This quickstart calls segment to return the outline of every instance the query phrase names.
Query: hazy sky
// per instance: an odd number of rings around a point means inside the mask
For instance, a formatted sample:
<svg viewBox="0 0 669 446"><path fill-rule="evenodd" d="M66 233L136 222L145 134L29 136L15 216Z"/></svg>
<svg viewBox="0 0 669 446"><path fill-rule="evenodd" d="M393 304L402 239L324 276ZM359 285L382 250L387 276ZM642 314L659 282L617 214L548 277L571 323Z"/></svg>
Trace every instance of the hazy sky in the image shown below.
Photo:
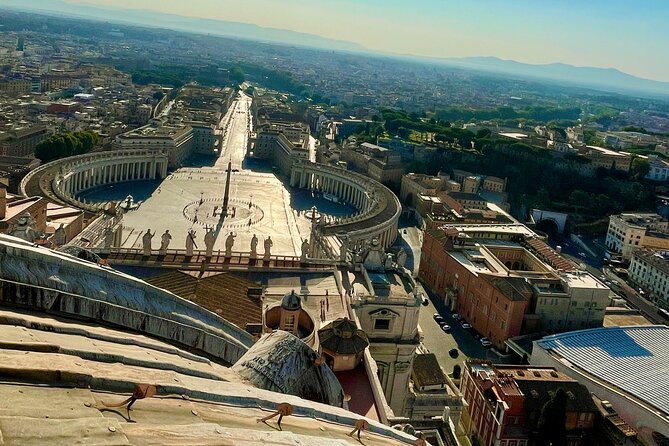
<svg viewBox="0 0 669 446"><path fill-rule="evenodd" d="M563 62L578 65L618 68L628 73L658 80L669 81L669 0L385 0L67 0L67 2L161 11L181 15L242 22L309 33L359 43L370 49L396 53L443 57L478 56L494 56L531 63Z"/></svg>

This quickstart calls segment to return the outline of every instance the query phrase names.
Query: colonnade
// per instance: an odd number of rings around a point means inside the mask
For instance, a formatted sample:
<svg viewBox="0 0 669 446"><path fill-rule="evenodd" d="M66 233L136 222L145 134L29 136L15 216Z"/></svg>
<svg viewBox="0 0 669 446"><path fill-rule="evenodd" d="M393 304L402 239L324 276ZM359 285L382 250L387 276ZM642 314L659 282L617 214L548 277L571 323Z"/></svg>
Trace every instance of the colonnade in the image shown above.
<svg viewBox="0 0 669 446"><path fill-rule="evenodd" d="M338 199L350 204L360 211L365 211L369 206L371 199L363 184L357 184L352 181L348 181L340 176L329 172L310 172L306 170L293 169L291 172L291 187L297 187L301 189L307 189L327 193L338 197Z"/></svg>
<svg viewBox="0 0 669 446"><path fill-rule="evenodd" d="M74 195L82 191L92 188L108 184L131 181L148 180L166 177L168 160L138 158L128 161L126 157L114 160L104 160L70 166L69 172L62 176L60 183L60 188L63 193Z"/></svg>
<svg viewBox="0 0 669 446"><path fill-rule="evenodd" d="M326 224L323 231L323 235L336 235L340 236L344 234L348 237L351 248L357 249L372 238L377 238L384 248L391 246L397 237L398 222L401 214L401 205L394 193L381 184L360 174L339 168L310 162L295 162L292 167L290 175L290 186L322 192L337 196L339 200L349 203L358 209L357 214Z"/></svg>

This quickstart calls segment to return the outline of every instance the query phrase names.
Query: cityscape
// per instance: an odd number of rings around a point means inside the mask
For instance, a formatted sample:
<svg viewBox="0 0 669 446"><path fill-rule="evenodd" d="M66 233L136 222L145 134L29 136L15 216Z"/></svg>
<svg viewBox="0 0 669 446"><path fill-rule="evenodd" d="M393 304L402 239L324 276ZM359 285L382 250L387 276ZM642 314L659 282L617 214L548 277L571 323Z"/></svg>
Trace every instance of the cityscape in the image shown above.
<svg viewBox="0 0 669 446"><path fill-rule="evenodd" d="M524 63L496 57L440 57L379 50L353 32L350 41L331 34L267 27L270 9L254 24L175 14L140 1L135 8L107 1L0 1L0 388L0 443L11 445L211 445L668 446L669 442L669 83L649 77L661 69L571 65Z"/></svg>

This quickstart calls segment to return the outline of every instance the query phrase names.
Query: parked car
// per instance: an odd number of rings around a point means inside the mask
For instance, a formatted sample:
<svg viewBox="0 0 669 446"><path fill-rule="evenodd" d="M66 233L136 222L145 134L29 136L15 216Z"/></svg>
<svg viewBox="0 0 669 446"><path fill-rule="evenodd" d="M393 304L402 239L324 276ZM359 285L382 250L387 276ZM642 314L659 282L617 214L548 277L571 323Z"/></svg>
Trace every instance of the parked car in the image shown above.
<svg viewBox="0 0 669 446"><path fill-rule="evenodd" d="M457 321L462 319L462 317L457 313L453 313L452 316L453 319Z"/></svg>
<svg viewBox="0 0 669 446"><path fill-rule="evenodd" d="M479 342L480 342L483 347L490 347L492 346L492 342L486 337L482 337Z"/></svg>
<svg viewBox="0 0 669 446"><path fill-rule="evenodd" d="M442 326L441 324L441 328L444 332L449 333L451 330L451 326L447 324L443 324Z"/></svg>
<svg viewBox="0 0 669 446"><path fill-rule="evenodd" d="M434 313L433 315L433 319L438 323L443 322L443 317L438 313Z"/></svg>
<svg viewBox="0 0 669 446"><path fill-rule="evenodd" d="M464 321L462 321L461 325L463 329L470 329L472 328L470 324Z"/></svg>

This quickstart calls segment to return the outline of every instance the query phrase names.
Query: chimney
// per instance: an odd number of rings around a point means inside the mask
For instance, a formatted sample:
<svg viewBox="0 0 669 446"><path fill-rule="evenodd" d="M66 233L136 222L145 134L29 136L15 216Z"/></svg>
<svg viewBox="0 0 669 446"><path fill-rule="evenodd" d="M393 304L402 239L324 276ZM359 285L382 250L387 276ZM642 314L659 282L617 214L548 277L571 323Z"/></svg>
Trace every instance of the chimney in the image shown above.
<svg viewBox="0 0 669 446"><path fill-rule="evenodd" d="M5 219L6 215L7 201L6 193L6 189L1 185L0 186L0 220L1 220Z"/></svg>

